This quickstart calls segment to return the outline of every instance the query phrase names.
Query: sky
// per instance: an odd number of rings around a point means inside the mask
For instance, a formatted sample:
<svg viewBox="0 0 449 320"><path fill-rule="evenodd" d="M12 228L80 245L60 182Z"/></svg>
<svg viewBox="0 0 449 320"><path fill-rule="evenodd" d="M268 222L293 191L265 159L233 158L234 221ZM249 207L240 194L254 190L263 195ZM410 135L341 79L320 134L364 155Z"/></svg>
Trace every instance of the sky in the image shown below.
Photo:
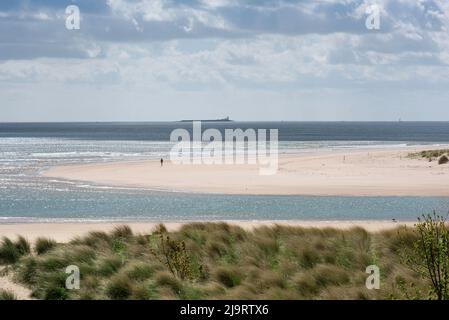
<svg viewBox="0 0 449 320"><path fill-rule="evenodd" d="M449 0L184 0L0 0L0 122L23 121L160 121L230 117L236 120L354 121L449 120ZM80 10L80 29L68 29L65 22L74 22L65 8L75 4ZM378 10L379 28L367 28L367 22L373 22L373 4Z"/></svg>

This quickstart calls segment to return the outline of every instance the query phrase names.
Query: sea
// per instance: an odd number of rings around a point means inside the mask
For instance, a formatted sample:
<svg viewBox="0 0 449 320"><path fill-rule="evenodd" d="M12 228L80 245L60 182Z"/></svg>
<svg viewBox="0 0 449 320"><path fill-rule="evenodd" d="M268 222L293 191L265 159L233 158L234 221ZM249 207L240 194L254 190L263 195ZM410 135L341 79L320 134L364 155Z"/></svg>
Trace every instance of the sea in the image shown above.
<svg viewBox="0 0 449 320"><path fill-rule="evenodd" d="M192 131L192 124L187 122L116 122L112 123L0 123L0 224L48 222L120 222L155 221L278 220L415 220L418 216L435 211L441 214L447 214L449 207L449 197L349 196L277 196L206 194L99 185L83 182L58 180L41 176L43 171L53 166L71 164L142 160L166 158L173 144L170 140L170 133L175 129L182 128ZM286 122L211 122L202 124L203 129L215 128L221 131L228 129L279 129L279 154L312 152L319 150L333 151L382 148L402 148L425 145L431 148L449 144L449 122Z"/></svg>

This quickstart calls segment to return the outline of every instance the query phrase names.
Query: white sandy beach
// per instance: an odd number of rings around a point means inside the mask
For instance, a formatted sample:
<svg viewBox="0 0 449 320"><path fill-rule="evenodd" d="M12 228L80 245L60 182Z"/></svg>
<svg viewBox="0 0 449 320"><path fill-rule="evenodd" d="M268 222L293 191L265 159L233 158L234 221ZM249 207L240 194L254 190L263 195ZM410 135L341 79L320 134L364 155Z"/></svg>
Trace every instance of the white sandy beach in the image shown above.
<svg viewBox="0 0 449 320"><path fill-rule="evenodd" d="M177 191L209 193L269 195L324 195L359 196L449 196L449 164L439 166L436 161L430 162L424 159L412 159L406 156L411 152L431 148L418 148L371 150L353 150L345 152L318 152L295 155L281 155L279 159L279 169L277 174L267 176L259 175L258 165L176 165L167 160L162 168L158 161L122 162L64 166L54 167L42 174L47 177L88 182L96 184L127 187L136 187Z"/></svg>

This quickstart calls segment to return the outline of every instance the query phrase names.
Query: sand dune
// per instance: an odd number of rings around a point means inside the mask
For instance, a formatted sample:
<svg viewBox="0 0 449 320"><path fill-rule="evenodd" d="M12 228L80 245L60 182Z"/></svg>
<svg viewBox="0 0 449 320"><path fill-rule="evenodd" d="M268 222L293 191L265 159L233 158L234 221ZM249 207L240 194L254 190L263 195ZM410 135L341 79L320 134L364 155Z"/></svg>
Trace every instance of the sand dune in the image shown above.
<svg viewBox="0 0 449 320"><path fill-rule="evenodd" d="M258 165L176 165L167 161L163 167L156 161L124 162L62 166L50 169L42 174L47 177L90 182L97 184L130 187L138 187L191 192L235 194L300 195L412 196L449 196L449 164L441 165L421 159L411 159L406 155L412 151L420 150L425 148L409 148L411 149L366 150L311 153L296 155L281 155L279 159L279 169L277 174L268 176L259 175Z"/></svg>
<svg viewBox="0 0 449 320"><path fill-rule="evenodd" d="M29 224L0 224L0 237L6 236L14 240L17 235L22 235L32 242L39 237L48 237L60 242L67 242L78 236L86 235L89 231L104 231L109 232L121 223L31 223ZM398 222L388 221L367 220L353 221L311 221L289 220L287 221L223 221L233 225L237 225L247 230L263 226L272 226L276 225L306 227L307 228L325 228L327 227L341 229L347 229L355 227L361 227L370 232L376 232L397 227L402 225L413 226L415 222L409 221L402 221ZM154 222L139 222L137 223L123 223L130 226L135 233L151 233L158 223ZM184 224L189 222L166 222L164 224L169 231L176 231Z"/></svg>

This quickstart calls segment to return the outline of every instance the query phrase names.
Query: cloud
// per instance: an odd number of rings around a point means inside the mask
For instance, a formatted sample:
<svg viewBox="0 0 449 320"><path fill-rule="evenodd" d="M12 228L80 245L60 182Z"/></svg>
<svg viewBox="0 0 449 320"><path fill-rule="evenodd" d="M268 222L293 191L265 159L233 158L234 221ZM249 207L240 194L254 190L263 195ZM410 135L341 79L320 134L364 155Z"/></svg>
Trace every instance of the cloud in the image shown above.
<svg viewBox="0 0 449 320"><path fill-rule="evenodd" d="M445 0L318 0L314 1L292 0L97 0L75 0L65 3L55 0L0 1L0 30L9 30L0 34L0 92L16 93L10 88L22 85L27 88L36 84L50 96L54 93L48 88L64 85L64 93L73 88L88 95L97 95L91 88L106 90L119 87L130 95L134 92L140 97L150 93L156 100L173 102L178 96L181 102L187 93L192 105L202 101L205 94L218 105L223 105L222 96L232 92L240 92L241 102L251 108L262 101L256 95L282 99L285 109L317 104L323 92L330 92L338 105L351 101L351 111L356 103L372 97L372 91L383 91L388 106L399 101L394 90L410 90L432 100L436 90L443 90L449 83L449 3ZM69 4L79 5L81 12L81 30L67 30L65 26L65 7ZM380 30L369 30L365 27L366 7L376 3L380 8ZM280 97L285 96L301 97L301 103ZM14 96L14 104L20 105L20 96ZM113 104L121 99L113 99L107 103ZM38 92L43 101L45 94ZM329 106L333 99L326 99Z"/></svg>
<svg viewBox="0 0 449 320"><path fill-rule="evenodd" d="M154 41L167 41L177 39L201 39L208 38L221 39L250 38L256 35L271 34L287 35L326 34L345 33L350 34L369 35L373 32L366 29L364 21L366 17L365 10L373 1L354 0L336 1L328 0L306 1L291 1L200 0L179 1L157 0L127 0L71 1L80 7L82 15L82 29L76 33L70 33L64 30L64 7L60 1L27 1L21 0L9 5L0 5L1 27L15 26L13 33L0 35L0 43L8 42L13 38L20 42L28 42L31 37L45 46L45 39L52 39L54 43L65 44L68 40L75 41L81 38L85 41L110 42L133 42L146 43ZM447 6L438 1L403 1L381 0L380 4L381 10L381 29L376 34L400 33L409 40L420 40L432 32L444 32L443 27L447 25ZM43 56L40 50L35 56ZM39 23L35 21L44 20Z"/></svg>

